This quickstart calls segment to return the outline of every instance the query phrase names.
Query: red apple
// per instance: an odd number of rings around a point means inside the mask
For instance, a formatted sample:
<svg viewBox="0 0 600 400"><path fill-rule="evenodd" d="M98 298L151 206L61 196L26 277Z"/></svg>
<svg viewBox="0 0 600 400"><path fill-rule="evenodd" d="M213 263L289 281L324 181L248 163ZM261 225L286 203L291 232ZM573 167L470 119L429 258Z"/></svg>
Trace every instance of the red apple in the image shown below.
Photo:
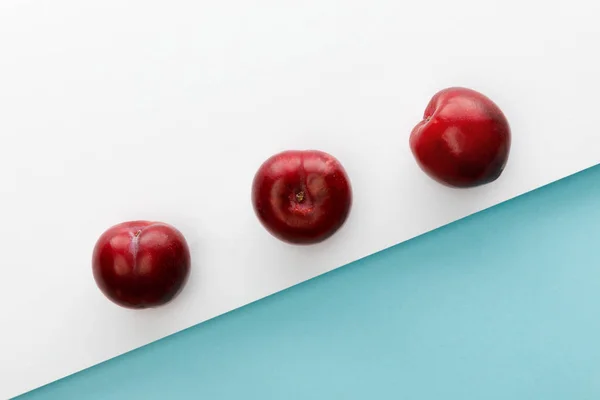
<svg viewBox="0 0 600 400"><path fill-rule="evenodd" d="M255 175L252 188L252 200L256 214L263 225L272 235L284 241L295 244L311 244L323 241L335 233L347 219L352 204L352 193L348 176L339 161L329 154L319 151L310 150L306 151L286 151L275 155L264 162Z"/></svg>
<svg viewBox="0 0 600 400"><path fill-rule="evenodd" d="M454 87L442 90L431 99L425 111L423 120L416 125L410 136L410 147L419 166L432 178L445 185L462 188L482 185L496 180L504 169L508 159L511 142L511 134L508 122L504 114L494 102L482 94L470 89Z"/></svg>
<svg viewBox="0 0 600 400"><path fill-rule="evenodd" d="M176 229L170 225L158 222L140 221L132 221L119 224L110 228L100 236L94 248L92 263L94 278L99 288L110 300L123 307L140 309L160 306L172 300L180 291L186 282L190 269L190 255L187 243L183 235Z"/></svg>

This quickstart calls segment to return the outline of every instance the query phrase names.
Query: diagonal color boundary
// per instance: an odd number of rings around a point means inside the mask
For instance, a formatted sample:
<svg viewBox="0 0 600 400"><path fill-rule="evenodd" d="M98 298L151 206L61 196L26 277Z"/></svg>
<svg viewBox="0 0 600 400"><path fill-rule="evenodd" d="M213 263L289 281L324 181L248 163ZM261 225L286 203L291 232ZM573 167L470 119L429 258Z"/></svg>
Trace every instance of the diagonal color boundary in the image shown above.
<svg viewBox="0 0 600 400"><path fill-rule="evenodd" d="M597 166L350 264L289 289L20 396L18 400L121 399L381 399L487 399L593 400L600 398L600 253L597 249L600 236L600 166Z"/></svg>

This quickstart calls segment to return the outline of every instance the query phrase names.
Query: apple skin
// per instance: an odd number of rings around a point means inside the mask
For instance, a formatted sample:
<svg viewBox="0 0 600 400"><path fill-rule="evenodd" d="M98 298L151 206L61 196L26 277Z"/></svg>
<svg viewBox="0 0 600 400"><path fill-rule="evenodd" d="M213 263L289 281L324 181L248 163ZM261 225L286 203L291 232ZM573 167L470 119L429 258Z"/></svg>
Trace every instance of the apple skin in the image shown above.
<svg viewBox="0 0 600 400"><path fill-rule="evenodd" d="M507 164L511 143L511 131L506 117L497 105L487 97L476 91L466 88L455 87L442 90L433 96L425 110L423 120L416 125L411 133L409 142L411 150L420 168L429 176L439 182L450 187L465 188L483 185L496 180L501 174Z"/></svg>
<svg viewBox="0 0 600 400"><path fill-rule="evenodd" d="M318 243L330 237L343 225L349 214L352 203L352 189L346 172L338 160L325 152L314 150L292 150L282 152L271 157L263 163L255 175L252 186L252 201L256 215L265 228L274 236L287 243L304 245Z"/></svg>
<svg viewBox="0 0 600 400"><path fill-rule="evenodd" d="M130 221L113 226L102 234L95 245L92 260L93 276L99 288L108 299L123 307L137 309L157 307L169 302L181 291L189 275L191 260L188 245L183 235L175 228L165 223L145 221Z"/></svg>

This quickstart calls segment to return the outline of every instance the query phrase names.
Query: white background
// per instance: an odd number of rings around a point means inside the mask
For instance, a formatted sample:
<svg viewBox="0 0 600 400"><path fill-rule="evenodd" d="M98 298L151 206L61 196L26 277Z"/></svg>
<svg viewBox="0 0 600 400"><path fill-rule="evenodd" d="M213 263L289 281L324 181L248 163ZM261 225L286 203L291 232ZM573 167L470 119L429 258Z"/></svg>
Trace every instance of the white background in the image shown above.
<svg viewBox="0 0 600 400"><path fill-rule="evenodd" d="M496 0L367 1L341 0L269 1L225 0L221 1L75 0L1 0L0 15L0 398L13 396L155 340L592 165L600 160L597 117L600 61L598 57L600 3L591 0L555 1ZM457 84L481 91L497 102L512 123L513 149L505 174L495 183L473 190L452 190L432 182L416 167L408 147L408 136L435 91ZM274 240L257 222L249 202L252 177L263 159L283 149L317 148L334 154L346 167L354 188L354 207L346 226L327 242L312 247L293 247ZM112 224L131 219L161 220L176 225L186 236L192 249L193 271L187 287L175 301L164 308L140 312L121 309L106 300L95 287L89 262L96 238Z"/></svg>

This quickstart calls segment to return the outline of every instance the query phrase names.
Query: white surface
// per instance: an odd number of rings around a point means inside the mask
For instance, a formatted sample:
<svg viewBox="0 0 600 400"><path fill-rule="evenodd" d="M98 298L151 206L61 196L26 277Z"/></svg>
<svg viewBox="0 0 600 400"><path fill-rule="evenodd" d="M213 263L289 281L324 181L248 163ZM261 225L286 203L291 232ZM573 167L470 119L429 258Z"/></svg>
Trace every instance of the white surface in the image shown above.
<svg viewBox="0 0 600 400"><path fill-rule="evenodd" d="M597 120L600 60L598 54L598 1L436 0L425 2L322 0L301 1L245 1L55 0L51 2L4 0L0 4L0 241L2 248L0 291L0 399L16 395L160 338L590 166L600 161ZM474 190L450 190L432 182L418 169L409 152L408 135L436 90L459 84L482 91L496 101L508 116L514 134L510 162L500 181ZM258 224L250 204L250 184L256 168L271 154L289 148L318 148L336 155L351 176L355 196L353 210L346 226L327 242L313 247L292 247L276 241ZM90 268L91 251L97 237L111 224L134 219L162 220L181 228L192 248L193 274L182 296L165 308L142 312L121 309L106 300L95 287Z"/></svg>

